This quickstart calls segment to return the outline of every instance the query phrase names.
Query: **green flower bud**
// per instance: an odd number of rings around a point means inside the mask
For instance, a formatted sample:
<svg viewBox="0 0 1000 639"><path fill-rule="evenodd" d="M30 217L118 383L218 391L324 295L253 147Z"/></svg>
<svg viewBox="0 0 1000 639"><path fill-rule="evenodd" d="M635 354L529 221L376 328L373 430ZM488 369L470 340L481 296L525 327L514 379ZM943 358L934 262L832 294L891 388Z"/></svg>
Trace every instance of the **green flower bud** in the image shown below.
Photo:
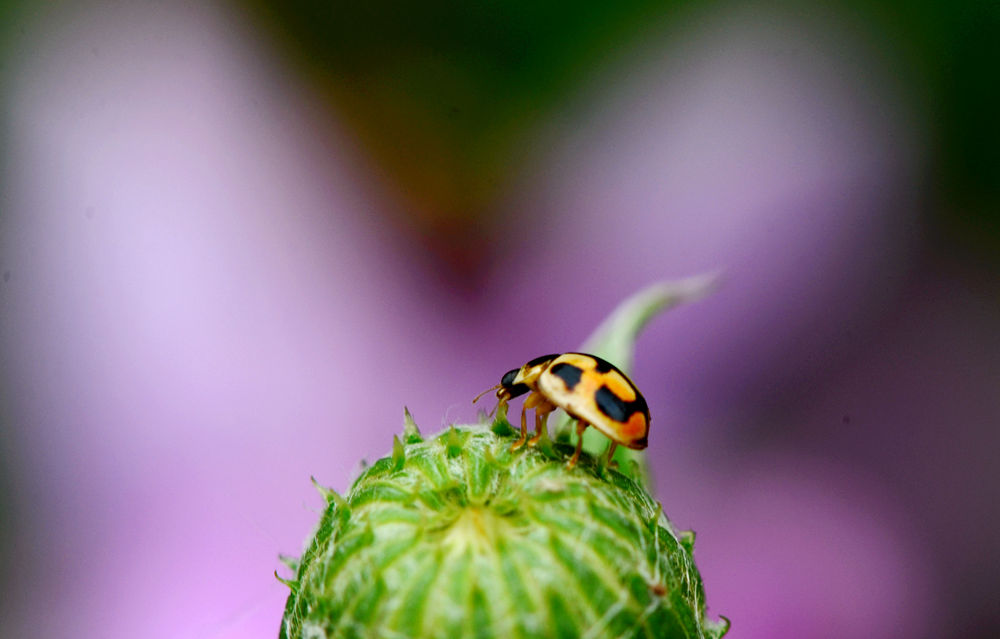
<svg viewBox="0 0 1000 639"><path fill-rule="evenodd" d="M676 532L657 502L632 477L607 466L602 457L585 453L576 467L568 470L565 463L574 448L566 442L542 441L539 446L510 452L515 433L503 416L489 425L451 427L431 439L423 440L408 414L403 438L395 438L392 452L366 469L343 498L330 489L321 489L328 505L300 561L290 563L295 572L279 636L286 639L469 637L568 638L597 637L719 638L728 630L728 621L706 622L703 585L692 556L693 534Z"/></svg>

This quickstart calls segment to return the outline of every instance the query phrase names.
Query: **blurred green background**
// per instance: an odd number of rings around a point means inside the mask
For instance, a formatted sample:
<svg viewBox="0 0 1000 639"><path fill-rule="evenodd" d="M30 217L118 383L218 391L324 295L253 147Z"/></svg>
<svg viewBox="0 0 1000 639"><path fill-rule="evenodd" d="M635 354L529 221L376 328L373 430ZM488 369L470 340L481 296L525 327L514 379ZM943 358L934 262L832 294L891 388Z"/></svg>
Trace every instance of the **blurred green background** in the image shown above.
<svg viewBox="0 0 1000 639"><path fill-rule="evenodd" d="M468 236L500 221L491 219L494 206L529 159L529 138L595 76L612 67L617 57L714 3L628 1L618 2L392 2L346 3L300 1L282 3L250 2L255 18L273 32L283 50L351 124L359 142L405 203L403 223L413 225L446 261L475 262L482 254ZM939 230L994 260L1000 251L1000 88L996 70L1000 55L1000 9L995 2L964 0L953 2L870 2L848 0L842 3L785 3L778 6L795 14L842 16L894 65L895 78L923 115L932 146L927 174L930 208Z"/></svg>
<svg viewBox="0 0 1000 639"><path fill-rule="evenodd" d="M275 47L331 104L401 205L391 219L419 236L454 273L475 274L483 254L471 239L497 230L496 204L531 159L532 138L595 77L614 68L614 62L698 12L727 9L726 4L631 0L612 2L327 2L296 0L282 3L255 1L234 4L256 28L272 35ZM860 33L891 63L899 86L921 113L932 147L927 168L928 210L938 230L994 261L1000 250L1000 86L995 77L1000 53L1000 9L995 2L971 0L916 2L841 1L828 3L748 3L732 6L768 6L809 17L828 13ZM0 37L6 42L0 74L20 49L13 45L25 23L79 11L86 3L32 3L0 1Z"/></svg>

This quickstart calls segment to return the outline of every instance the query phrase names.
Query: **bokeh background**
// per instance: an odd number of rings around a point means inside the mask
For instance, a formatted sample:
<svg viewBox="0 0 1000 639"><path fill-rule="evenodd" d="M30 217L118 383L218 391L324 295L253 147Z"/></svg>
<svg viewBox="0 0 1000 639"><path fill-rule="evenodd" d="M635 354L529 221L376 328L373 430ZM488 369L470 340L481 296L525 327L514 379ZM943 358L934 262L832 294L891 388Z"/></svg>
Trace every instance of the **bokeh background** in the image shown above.
<svg viewBox="0 0 1000 639"><path fill-rule="evenodd" d="M472 396L533 355L575 348L622 297L653 281L723 268L726 284L715 296L657 319L640 340L634 375L655 415L649 451L660 499L676 525L698 531L696 557L706 580L710 615L731 617L733 638L986 638L1000 635L1000 277L1000 12L995 1L783 2L305 2L6 2L0 9L0 635L42 637L251 638L276 636L286 591L273 577L279 552L297 554L322 505L308 478L346 489L361 460L385 453L408 405L424 432L475 418Z"/></svg>

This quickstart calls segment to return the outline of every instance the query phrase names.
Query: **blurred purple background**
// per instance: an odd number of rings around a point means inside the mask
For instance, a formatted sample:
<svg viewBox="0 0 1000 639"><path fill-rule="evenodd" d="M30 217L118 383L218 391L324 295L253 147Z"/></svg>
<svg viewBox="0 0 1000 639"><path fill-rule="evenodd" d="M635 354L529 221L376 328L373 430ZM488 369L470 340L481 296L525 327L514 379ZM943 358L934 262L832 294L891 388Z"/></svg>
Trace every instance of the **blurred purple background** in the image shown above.
<svg viewBox="0 0 1000 639"><path fill-rule="evenodd" d="M467 198L417 192L365 142L379 122L362 122L296 64L259 15L240 5L104 3L24 15L9 32L2 77L0 312L3 430L0 439L0 635L47 637L274 637L287 592L272 576L278 552L297 554L321 508L308 477L344 490L359 464L386 452L408 406L424 432L476 418L471 397L528 357L576 347L621 299L650 282L723 268L726 285L710 298L657 319L640 341L634 375L655 415L650 455L664 509L679 527L698 531L696 558L706 581L710 617L730 616L733 638L994 637L1000 629L996 590L1000 487L1000 282L996 247L972 225L953 233L939 211L992 206L995 202L948 199L937 186L935 109L898 52L847 11L799 12L749 5L713 5L640 30L618 54L605 56L548 110L513 132L505 171L467 169L492 187Z"/></svg>

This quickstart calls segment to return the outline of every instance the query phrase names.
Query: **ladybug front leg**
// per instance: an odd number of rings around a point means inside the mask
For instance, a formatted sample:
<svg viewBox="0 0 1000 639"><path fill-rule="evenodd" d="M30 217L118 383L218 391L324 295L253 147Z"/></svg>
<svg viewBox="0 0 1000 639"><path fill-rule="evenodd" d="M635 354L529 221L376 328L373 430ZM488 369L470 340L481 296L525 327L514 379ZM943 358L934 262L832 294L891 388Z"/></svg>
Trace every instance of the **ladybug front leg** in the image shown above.
<svg viewBox="0 0 1000 639"><path fill-rule="evenodd" d="M510 451L516 451L524 445L527 439L527 423L526 412L529 406L528 407L529 400L538 394L533 393L526 399L522 405L521 418L520 425L521 423L521 437L511 445Z"/></svg>

